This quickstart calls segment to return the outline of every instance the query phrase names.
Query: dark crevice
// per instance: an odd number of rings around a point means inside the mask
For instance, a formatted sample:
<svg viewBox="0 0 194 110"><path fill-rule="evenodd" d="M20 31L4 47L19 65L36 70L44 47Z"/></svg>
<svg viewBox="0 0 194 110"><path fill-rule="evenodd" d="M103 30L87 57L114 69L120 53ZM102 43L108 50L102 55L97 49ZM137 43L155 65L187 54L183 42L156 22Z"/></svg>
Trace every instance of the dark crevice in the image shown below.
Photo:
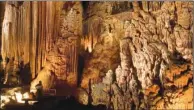
<svg viewBox="0 0 194 110"><path fill-rule="evenodd" d="M0 14L0 36L2 35L2 26L4 17L5 9L5 2L1 1L0 4L0 11L1 9ZM1 46L1 44L2 40L1 42L2 38L0 37L0 44Z"/></svg>
<svg viewBox="0 0 194 110"><path fill-rule="evenodd" d="M89 4L89 1L82 1L83 14L83 19L86 19L88 16L87 12Z"/></svg>
<svg viewBox="0 0 194 110"><path fill-rule="evenodd" d="M78 80L77 85L80 86L82 77L82 75L84 67L85 60L83 56L79 55L78 58Z"/></svg>
<svg viewBox="0 0 194 110"><path fill-rule="evenodd" d="M175 80L179 78L184 75L189 74L187 73L191 70L189 70L189 66L187 64L187 69L183 71L182 70L180 75L178 75L174 76L174 78Z"/></svg>
<svg viewBox="0 0 194 110"><path fill-rule="evenodd" d="M142 11L143 9L142 1L138 1L139 6Z"/></svg>
<svg viewBox="0 0 194 110"><path fill-rule="evenodd" d="M133 9L133 5L131 1L130 4L131 9Z"/></svg>

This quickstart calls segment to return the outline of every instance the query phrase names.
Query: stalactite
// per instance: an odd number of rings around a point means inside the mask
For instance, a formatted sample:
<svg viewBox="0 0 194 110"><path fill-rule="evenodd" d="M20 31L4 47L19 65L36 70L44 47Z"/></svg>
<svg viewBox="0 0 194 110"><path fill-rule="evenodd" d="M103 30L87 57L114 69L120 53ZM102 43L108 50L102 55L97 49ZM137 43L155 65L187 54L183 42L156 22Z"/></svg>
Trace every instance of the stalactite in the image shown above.
<svg viewBox="0 0 194 110"><path fill-rule="evenodd" d="M47 9L46 7L46 27L48 27L50 28L46 28L46 38L47 36L46 43L46 52L48 52L51 48L52 41L52 37L54 33L54 23L55 25L54 17L55 19L54 13L55 15L54 4L56 2L50 2L52 1L46 3L46 5Z"/></svg>
<svg viewBox="0 0 194 110"><path fill-rule="evenodd" d="M26 62L24 63L27 64L29 63L29 56L30 44L29 46L30 42L29 38L31 37L30 33L31 27L30 29L31 25L30 27L31 23L30 22L31 18L30 20L31 16L31 12L30 14L31 7L30 6L31 2L27 2L26 6L27 5L25 12L26 15L23 17L27 17L25 19L25 24L30 24L25 26L23 24L24 29L25 27L24 35L25 36L23 36L25 40L24 39L25 43L25 46L23 52L25 56L24 57Z"/></svg>
<svg viewBox="0 0 194 110"><path fill-rule="evenodd" d="M133 1L135 2L132 2L133 6L133 8L135 12L140 10L140 9L139 5L137 1Z"/></svg>
<svg viewBox="0 0 194 110"><path fill-rule="evenodd" d="M59 23L59 19L58 21L60 10L59 12L60 7L56 7L63 2L38 2L34 1L36 2L24 2L21 6L15 7L15 2L13 5L12 2L6 4L5 16L4 18L2 32L2 47L1 51L4 62L6 57L9 57L7 58L15 57L16 62L19 62L24 61L24 65L30 63L30 69L32 74L32 78L36 78L35 77L45 64L45 62L48 52L50 51L53 44L53 38L58 35L57 32L58 32L57 27Z"/></svg>
<svg viewBox="0 0 194 110"><path fill-rule="evenodd" d="M3 18L5 10L5 2L0 2L0 8L2 11L0 13L0 27L1 31L0 29L0 35L2 35L2 28ZM0 39L0 46L2 42L2 39Z"/></svg>
<svg viewBox="0 0 194 110"><path fill-rule="evenodd" d="M85 50L89 50L87 51L91 53L96 44L99 40L101 31L102 23L102 18L99 17L98 19L92 20L91 19L87 21L85 21L84 26L85 29L83 35L84 37L80 40L82 40L81 46L83 46Z"/></svg>
<svg viewBox="0 0 194 110"><path fill-rule="evenodd" d="M38 20L39 18L38 25L39 29L37 30L39 30L38 34L39 32L38 37L38 46L36 47L40 47L40 48L37 48L37 65L36 63L37 67L37 71L38 73L41 69L40 60L41 62L41 55L40 57L41 53L41 43L42 38L41 40L42 36L41 37L42 33L42 19L41 21L42 17L42 1L37 5L39 5L38 8L38 15L39 13L38 17L39 15Z"/></svg>
<svg viewBox="0 0 194 110"><path fill-rule="evenodd" d="M45 42L46 44L45 39L45 33L46 35L45 31L46 27L45 22L46 24L46 17L45 19L46 15L46 3L44 0L42 3L42 8L41 6L42 10L42 21L41 19L42 23L42 33L41 37L42 35L41 39L42 37L41 42L42 42L41 45L41 59L40 64L41 62L41 68L44 67L44 62L45 58L44 60L45 52Z"/></svg>
<svg viewBox="0 0 194 110"><path fill-rule="evenodd" d="M77 84L77 52L78 45L77 42L78 38L81 34L81 24L82 20L81 9L81 2L75 2L69 7L72 8L68 13L70 14L67 16L62 15L62 7L65 2L39 2L25 2L20 6L16 7L7 3L6 8L4 23L2 38L2 53L4 61L6 57L10 58L14 57L19 64L23 61L25 65L29 65L32 78L36 78L38 74L44 67L54 72L59 80L67 79L70 83L74 83L73 85ZM64 24L68 27L60 37L59 34L61 29L60 24ZM78 8L75 11L71 6L75 6L73 5L77 5L73 8ZM51 67L47 67L49 63L51 63ZM72 22L73 19L77 22Z"/></svg>
<svg viewBox="0 0 194 110"><path fill-rule="evenodd" d="M142 1L143 10L147 12L148 12L148 1Z"/></svg>
<svg viewBox="0 0 194 110"><path fill-rule="evenodd" d="M35 75L36 71L36 66L35 68L36 64L36 55L37 41L37 35L38 35L37 31L38 27L37 28L38 18L38 9L37 11L38 7L38 3L37 2L33 2L32 5L32 11L33 9L32 14L32 20L35 22L32 22L32 45L31 52L30 56L31 54L30 58L31 58L30 60L31 64L30 62L31 67L32 71L31 69L32 74L32 78L35 78L36 74Z"/></svg>

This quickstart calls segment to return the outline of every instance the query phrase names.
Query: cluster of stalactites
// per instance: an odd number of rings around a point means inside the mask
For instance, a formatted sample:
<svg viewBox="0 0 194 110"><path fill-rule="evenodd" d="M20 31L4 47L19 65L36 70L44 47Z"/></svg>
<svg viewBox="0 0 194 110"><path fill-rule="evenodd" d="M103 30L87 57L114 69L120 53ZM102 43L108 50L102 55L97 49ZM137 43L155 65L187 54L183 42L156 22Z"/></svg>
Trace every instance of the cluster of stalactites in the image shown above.
<svg viewBox="0 0 194 110"><path fill-rule="evenodd" d="M81 44L84 48L84 50L89 52L90 54L94 48L96 44L98 39L96 38L98 37L94 37L90 35L89 36L85 36L85 37L81 39Z"/></svg>
<svg viewBox="0 0 194 110"><path fill-rule="evenodd" d="M57 28L59 23L58 22L59 20L54 21L54 19L58 19L59 17L59 13L58 15L61 2L6 2L5 8L5 12L4 17L2 29L2 37L1 52L4 62L6 58L13 58L18 62L24 62L24 65L29 64L30 64L30 69L31 71L33 79L41 69L44 66L47 52L52 48L54 37L52 37L57 35Z"/></svg>

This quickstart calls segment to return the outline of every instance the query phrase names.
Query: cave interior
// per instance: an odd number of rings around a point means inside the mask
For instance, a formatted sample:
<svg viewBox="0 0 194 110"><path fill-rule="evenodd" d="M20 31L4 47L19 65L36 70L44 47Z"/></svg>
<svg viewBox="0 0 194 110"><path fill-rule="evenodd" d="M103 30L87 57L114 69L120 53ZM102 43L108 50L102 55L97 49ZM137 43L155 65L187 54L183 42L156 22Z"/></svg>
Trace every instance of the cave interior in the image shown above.
<svg viewBox="0 0 194 110"><path fill-rule="evenodd" d="M161 109L193 109L193 62L192 53L193 19L193 2L185 1L105 1L7 1L1 1L0 4L0 96L0 109L13 110L63 110L67 109L76 110L130 110Z"/></svg>

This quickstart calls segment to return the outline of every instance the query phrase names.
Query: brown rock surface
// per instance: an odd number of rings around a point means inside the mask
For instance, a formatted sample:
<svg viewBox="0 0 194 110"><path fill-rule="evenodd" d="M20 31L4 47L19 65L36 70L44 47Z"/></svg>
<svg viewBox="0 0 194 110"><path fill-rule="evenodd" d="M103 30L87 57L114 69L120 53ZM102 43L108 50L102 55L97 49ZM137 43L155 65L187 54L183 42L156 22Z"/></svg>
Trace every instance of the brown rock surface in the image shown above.
<svg viewBox="0 0 194 110"><path fill-rule="evenodd" d="M113 2L63 2L46 1L38 2L34 1L32 2L6 2L4 19L2 25L2 40L1 52L3 60L4 68L9 68L9 63L5 63L7 58L12 59L16 59L12 63L11 69L16 69L21 62L24 62L24 65L30 65L30 71L32 78L36 78L32 83L32 88L40 80L42 80L44 88L50 88L55 85L62 85L66 84L72 88L76 87L78 80L82 80L80 86L87 90L78 90L77 96L83 104L90 103L94 105L103 104L110 108L119 109L141 109L160 108L165 109L192 108L193 99L192 98L193 86L192 82L193 77L192 56L192 39L193 33L192 27L193 23L192 18L192 12L193 6L192 2L186 2L176 1L170 2L166 1L162 2L155 1ZM83 62L78 62L78 57L82 57ZM83 70L77 70L78 67L82 67ZM89 98L94 99L91 103ZM8 72L5 73L8 77ZM89 88L92 91L88 92Z"/></svg>
<svg viewBox="0 0 194 110"><path fill-rule="evenodd" d="M35 86L39 83L40 80L42 83L43 89L45 90L50 89L54 87L56 83L55 80L56 82L56 77L51 71L46 68L45 68L41 70L36 79L34 79L31 83L31 88L29 89L34 90L36 90Z"/></svg>
<svg viewBox="0 0 194 110"><path fill-rule="evenodd" d="M110 33L114 36L115 42L119 41L120 49L104 49L106 45L98 46L101 40L97 41L92 49L91 59L88 60L86 68L83 74L82 87L86 87L88 80L93 78L96 80L105 78L105 74L100 77L100 73L106 73L109 70L113 70L116 76L115 80L117 86L111 86L113 90L117 88L120 92L113 92L111 97L114 108L119 109L132 109L130 105L134 103L137 108L148 108L153 107L165 109L174 107L170 104L174 99L161 94L161 92L171 91L173 96L178 93L172 91L174 86L177 91L189 86L192 78L192 67L190 66L192 61L192 48L191 44L192 32L190 28L192 24L191 15L191 2L166 2L143 2L143 4L139 4L138 2L132 2L133 10L129 10L125 12L120 12L107 16L107 12L101 15L102 26L108 24L108 29L105 29L99 38L105 38L106 33ZM120 65L119 62L112 68L106 67L106 62L110 60L105 59L103 63L97 63L93 60L106 56L109 57L113 51L120 53ZM96 69L95 64L98 64L98 67L102 66L106 69ZM128 101L123 102L126 97L130 97ZM95 14L92 18L87 18L91 20L96 18ZM96 54L97 50L101 54ZM97 84L102 84L98 80ZM183 101L187 105L187 101ZM118 44L113 43L113 46ZM111 21L113 23L107 24ZM93 14L93 11L89 12ZM117 28L121 26L123 28ZM116 57L118 61L118 57ZM179 13L181 14L174 14Z"/></svg>
<svg viewBox="0 0 194 110"><path fill-rule="evenodd" d="M185 64L183 65L172 65L172 66L169 70L168 69L164 75L164 79L165 83L164 86L167 87L173 86L173 85L179 88L184 88L182 87L188 86L189 80L191 80L193 77L193 73L191 69L192 65L190 64Z"/></svg>
<svg viewBox="0 0 194 110"><path fill-rule="evenodd" d="M152 86L147 89L146 89L144 94L148 96L149 95L155 95L153 96L157 95L160 89L161 88L157 85L152 85Z"/></svg>
<svg viewBox="0 0 194 110"><path fill-rule="evenodd" d="M30 64L30 71L32 79L36 77L48 63L51 65L49 69L51 71L56 75L58 80L69 83L70 85L75 86L77 85L77 52L78 38L82 33L82 8L80 2L33 2L23 2L19 6L19 2L7 2L5 8L5 14L3 22L2 35L2 41L1 52L4 63L6 58L15 58L15 67L23 61L24 65ZM69 7L67 10L65 10L66 6Z"/></svg>

